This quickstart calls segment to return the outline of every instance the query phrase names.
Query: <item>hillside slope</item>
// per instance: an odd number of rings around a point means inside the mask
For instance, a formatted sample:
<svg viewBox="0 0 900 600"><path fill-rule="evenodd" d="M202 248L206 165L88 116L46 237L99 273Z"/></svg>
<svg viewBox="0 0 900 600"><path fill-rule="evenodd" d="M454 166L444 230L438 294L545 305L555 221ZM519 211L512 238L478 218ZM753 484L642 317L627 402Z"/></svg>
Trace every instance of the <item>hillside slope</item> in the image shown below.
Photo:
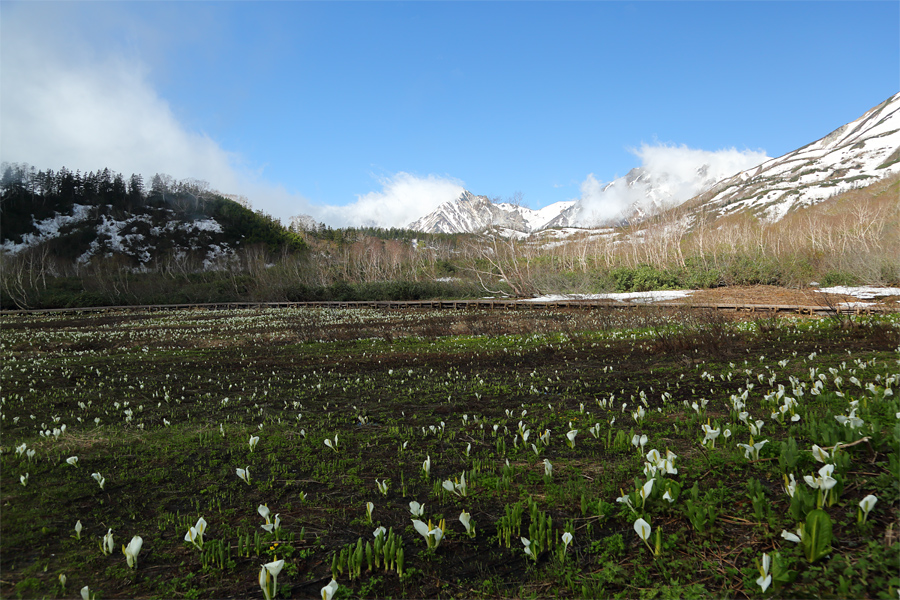
<svg viewBox="0 0 900 600"><path fill-rule="evenodd" d="M0 187L0 251L11 258L33 249L39 249L58 261L86 265L98 257L120 260L126 265L141 269L166 261L190 262L194 268L209 268L241 247L260 246L270 252L303 250L302 238L289 232L274 219L207 189L199 182L180 182L154 178L153 188L145 194L140 179L133 176L130 182L106 169L83 175L62 169L58 173L38 171L20 165L6 165Z"/></svg>
<svg viewBox="0 0 900 600"><path fill-rule="evenodd" d="M868 111L862 116L812 143L720 182L708 192L698 197L695 204L703 210L724 215L747 211L767 220L778 220L797 208L815 204L845 191L873 183L881 178L900 172L900 92Z"/></svg>

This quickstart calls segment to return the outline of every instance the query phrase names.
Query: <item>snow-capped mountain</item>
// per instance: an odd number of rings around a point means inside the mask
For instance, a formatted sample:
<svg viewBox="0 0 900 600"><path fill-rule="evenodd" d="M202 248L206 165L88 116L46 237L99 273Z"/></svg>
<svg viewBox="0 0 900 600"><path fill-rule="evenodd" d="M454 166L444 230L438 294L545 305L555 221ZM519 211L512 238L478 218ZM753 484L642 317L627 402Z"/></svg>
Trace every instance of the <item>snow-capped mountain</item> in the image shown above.
<svg viewBox="0 0 900 600"><path fill-rule="evenodd" d="M625 175L603 186L598 194L584 197L559 218L549 223L548 228L576 226L586 228L609 227L641 220L678 205L693 197L714 187L724 177L729 176L736 171L724 165L713 165L703 161L694 168L679 172L646 166L634 168Z"/></svg>
<svg viewBox="0 0 900 600"><path fill-rule="evenodd" d="M457 199L443 203L433 212L409 224L408 229L432 233L455 233L476 232L495 227L525 234L543 229L566 209L574 205L574 201L556 203L539 210L535 210L507 203L493 203L485 196L477 196L465 190Z"/></svg>
<svg viewBox="0 0 900 600"><path fill-rule="evenodd" d="M485 197L465 192L456 200L443 204L434 212L410 224L409 228L431 232L477 232L493 226L524 234L550 229L575 227L592 228L616 225L640 220L687 201L691 207L702 205L705 211L726 214L748 210L763 218L778 220L795 207L813 204L852 188L867 185L883 177L900 171L900 93L867 112L861 117L815 142L777 158L769 158L761 153L736 153L725 160L704 160L703 156L693 157L697 166L692 169L669 169L646 158L643 165L604 185L589 178L595 186L582 195L579 201L560 202L536 211L508 204L493 204ZM753 160L753 168L738 166L740 160Z"/></svg>
<svg viewBox="0 0 900 600"><path fill-rule="evenodd" d="M616 179L603 186L595 198L584 199L573 203L545 225L545 229L570 227L593 228L620 225L630 221L639 220L682 202L695 194L712 188L718 181L708 163L698 166L686 179L666 172L654 172L645 167L638 167L631 170L624 176Z"/></svg>
<svg viewBox="0 0 900 600"><path fill-rule="evenodd" d="M743 171L718 183L708 192L696 200L705 210L726 214L749 210L762 218L778 220L797 207L811 205L853 188L868 185L883 177L900 172L900 92L870 110L856 120L841 127L824 137L797 150L767 161L754 168Z"/></svg>
<svg viewBox="0 0 900 600"><path fill-rule="evenodd" d="M603 186L594 196L578 201L557 202L541 209L535 210L507 203L494 204L486 196L476 196L467 191L454 200L444 203L433 212L410 224L407 228L432 233L453 233L478 232L495 226L512 234L529 234L548 229L575 227L601 227L621 224L630 220L638 220L681 202L713 187L724 175L734 173L735 169L723 171L704 163L686 174L677 174L658 169L639 167Z"/></svg>

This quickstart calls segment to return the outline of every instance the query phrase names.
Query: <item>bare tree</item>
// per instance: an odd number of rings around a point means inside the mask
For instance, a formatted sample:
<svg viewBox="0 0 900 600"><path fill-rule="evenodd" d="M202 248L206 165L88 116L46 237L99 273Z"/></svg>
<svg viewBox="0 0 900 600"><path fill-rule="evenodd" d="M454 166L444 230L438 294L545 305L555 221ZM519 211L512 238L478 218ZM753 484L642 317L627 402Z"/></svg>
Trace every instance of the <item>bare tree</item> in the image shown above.
<svg viewBox="0 0 900 600"><path fill-rule="evenodd" d="M503 238L496 232L490 232L477 240L471 254L477 258L471 264L468 270L476 276L482 288L489 293L500 294L505 293L496 286L501 282L507 284L516 297L532 297L541 293L530 270L535 252L534 247L513 238ZM483 268L481 264L486 264L488 268Z"/></svg>
<svg viewBox="0 0 900 600"><path fill-rule="evenodd" d="M42 289L46 289L46 279L48 275L53 275L48 245L45 244L26 249L14 256L0 251L0 293L8 297L20 308L31 308Z"/></svg>

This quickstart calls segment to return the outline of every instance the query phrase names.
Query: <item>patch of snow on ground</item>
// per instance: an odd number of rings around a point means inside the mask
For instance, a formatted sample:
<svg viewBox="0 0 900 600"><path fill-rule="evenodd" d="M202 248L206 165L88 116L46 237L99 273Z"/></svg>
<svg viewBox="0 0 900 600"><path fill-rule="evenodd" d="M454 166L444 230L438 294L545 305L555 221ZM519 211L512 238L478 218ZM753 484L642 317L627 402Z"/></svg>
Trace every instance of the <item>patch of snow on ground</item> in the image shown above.
<svg viewBox="0 0 900 600"><path fill-rule="evenodd" d="M649 303L682 298L690 296L694 290L667 290L665 291L655 291L623 293L585 294L557 295L549 295L528 299L525 301L540 302L574 300L587 300L610 299L622 302L627 301Z"/></svg>
<svg viewBox="0 0 900 600"><path fill-rule="evenodd" d="M58 237L60 228L67 225L80 222L88 218L91 206L74 204L71 215L58 215L33 224L39 233L27 233L22 236L23 241L17 245L10 240L5 241L0 248L12 255L30 247L35 246L44 241Z"/></svg>
<svg viewBox="0 0 900 600"><path fill-rule="evenodd" d="M202 262L204 270L216 270L226 268L229 258L233 255L233 251L224 242L222 245L214 244L209 245L206 257Z"/></svg>
<svg viewBox="0 0 900 600"><path fill-rule="evenodd" d="M203 231L215 233L222 233L223 231L222 226L214 219L210 218L208 219L196 220L186 224L183 226L186 231L192 229L199 231Z"/></svg>
<svg viewBox="0 0 900 600"><path fill-rule="evenodd" d="M511 229L499 228L498 231L499 235L506 238L514 238L520 240L527 238L529 235L528 233Z"/></svg>
<svg viewBox="0 0 900 600"><path fill-rule="evenodd" d="M817 289L816 291L824 293L849 295L862 299L872 299L877 297L894 296L900 296L900 288L886 287L864 286L848 287L850 286L835 286L833 287Z"/></svg>

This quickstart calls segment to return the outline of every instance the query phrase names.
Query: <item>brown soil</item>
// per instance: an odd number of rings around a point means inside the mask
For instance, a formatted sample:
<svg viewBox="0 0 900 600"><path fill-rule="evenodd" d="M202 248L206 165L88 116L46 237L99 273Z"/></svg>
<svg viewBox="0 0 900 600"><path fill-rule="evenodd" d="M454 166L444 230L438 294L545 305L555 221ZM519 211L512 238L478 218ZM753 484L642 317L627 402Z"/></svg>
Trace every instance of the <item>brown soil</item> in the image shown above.
<svg viewBox="0 0 900 600"><path fill-rule="evenodd" d="M710 289L697 290L687 299L679 302L684 302L702 304L744 304L816 306L827 307L832 304L847 302L872 302L897 306L900 302L900 296L892 296L870 300L861 300L852 296L840 294L825 294L813 288L801 289L793 289L774 286L759 285L743 287L734 286Z"/></svg>

